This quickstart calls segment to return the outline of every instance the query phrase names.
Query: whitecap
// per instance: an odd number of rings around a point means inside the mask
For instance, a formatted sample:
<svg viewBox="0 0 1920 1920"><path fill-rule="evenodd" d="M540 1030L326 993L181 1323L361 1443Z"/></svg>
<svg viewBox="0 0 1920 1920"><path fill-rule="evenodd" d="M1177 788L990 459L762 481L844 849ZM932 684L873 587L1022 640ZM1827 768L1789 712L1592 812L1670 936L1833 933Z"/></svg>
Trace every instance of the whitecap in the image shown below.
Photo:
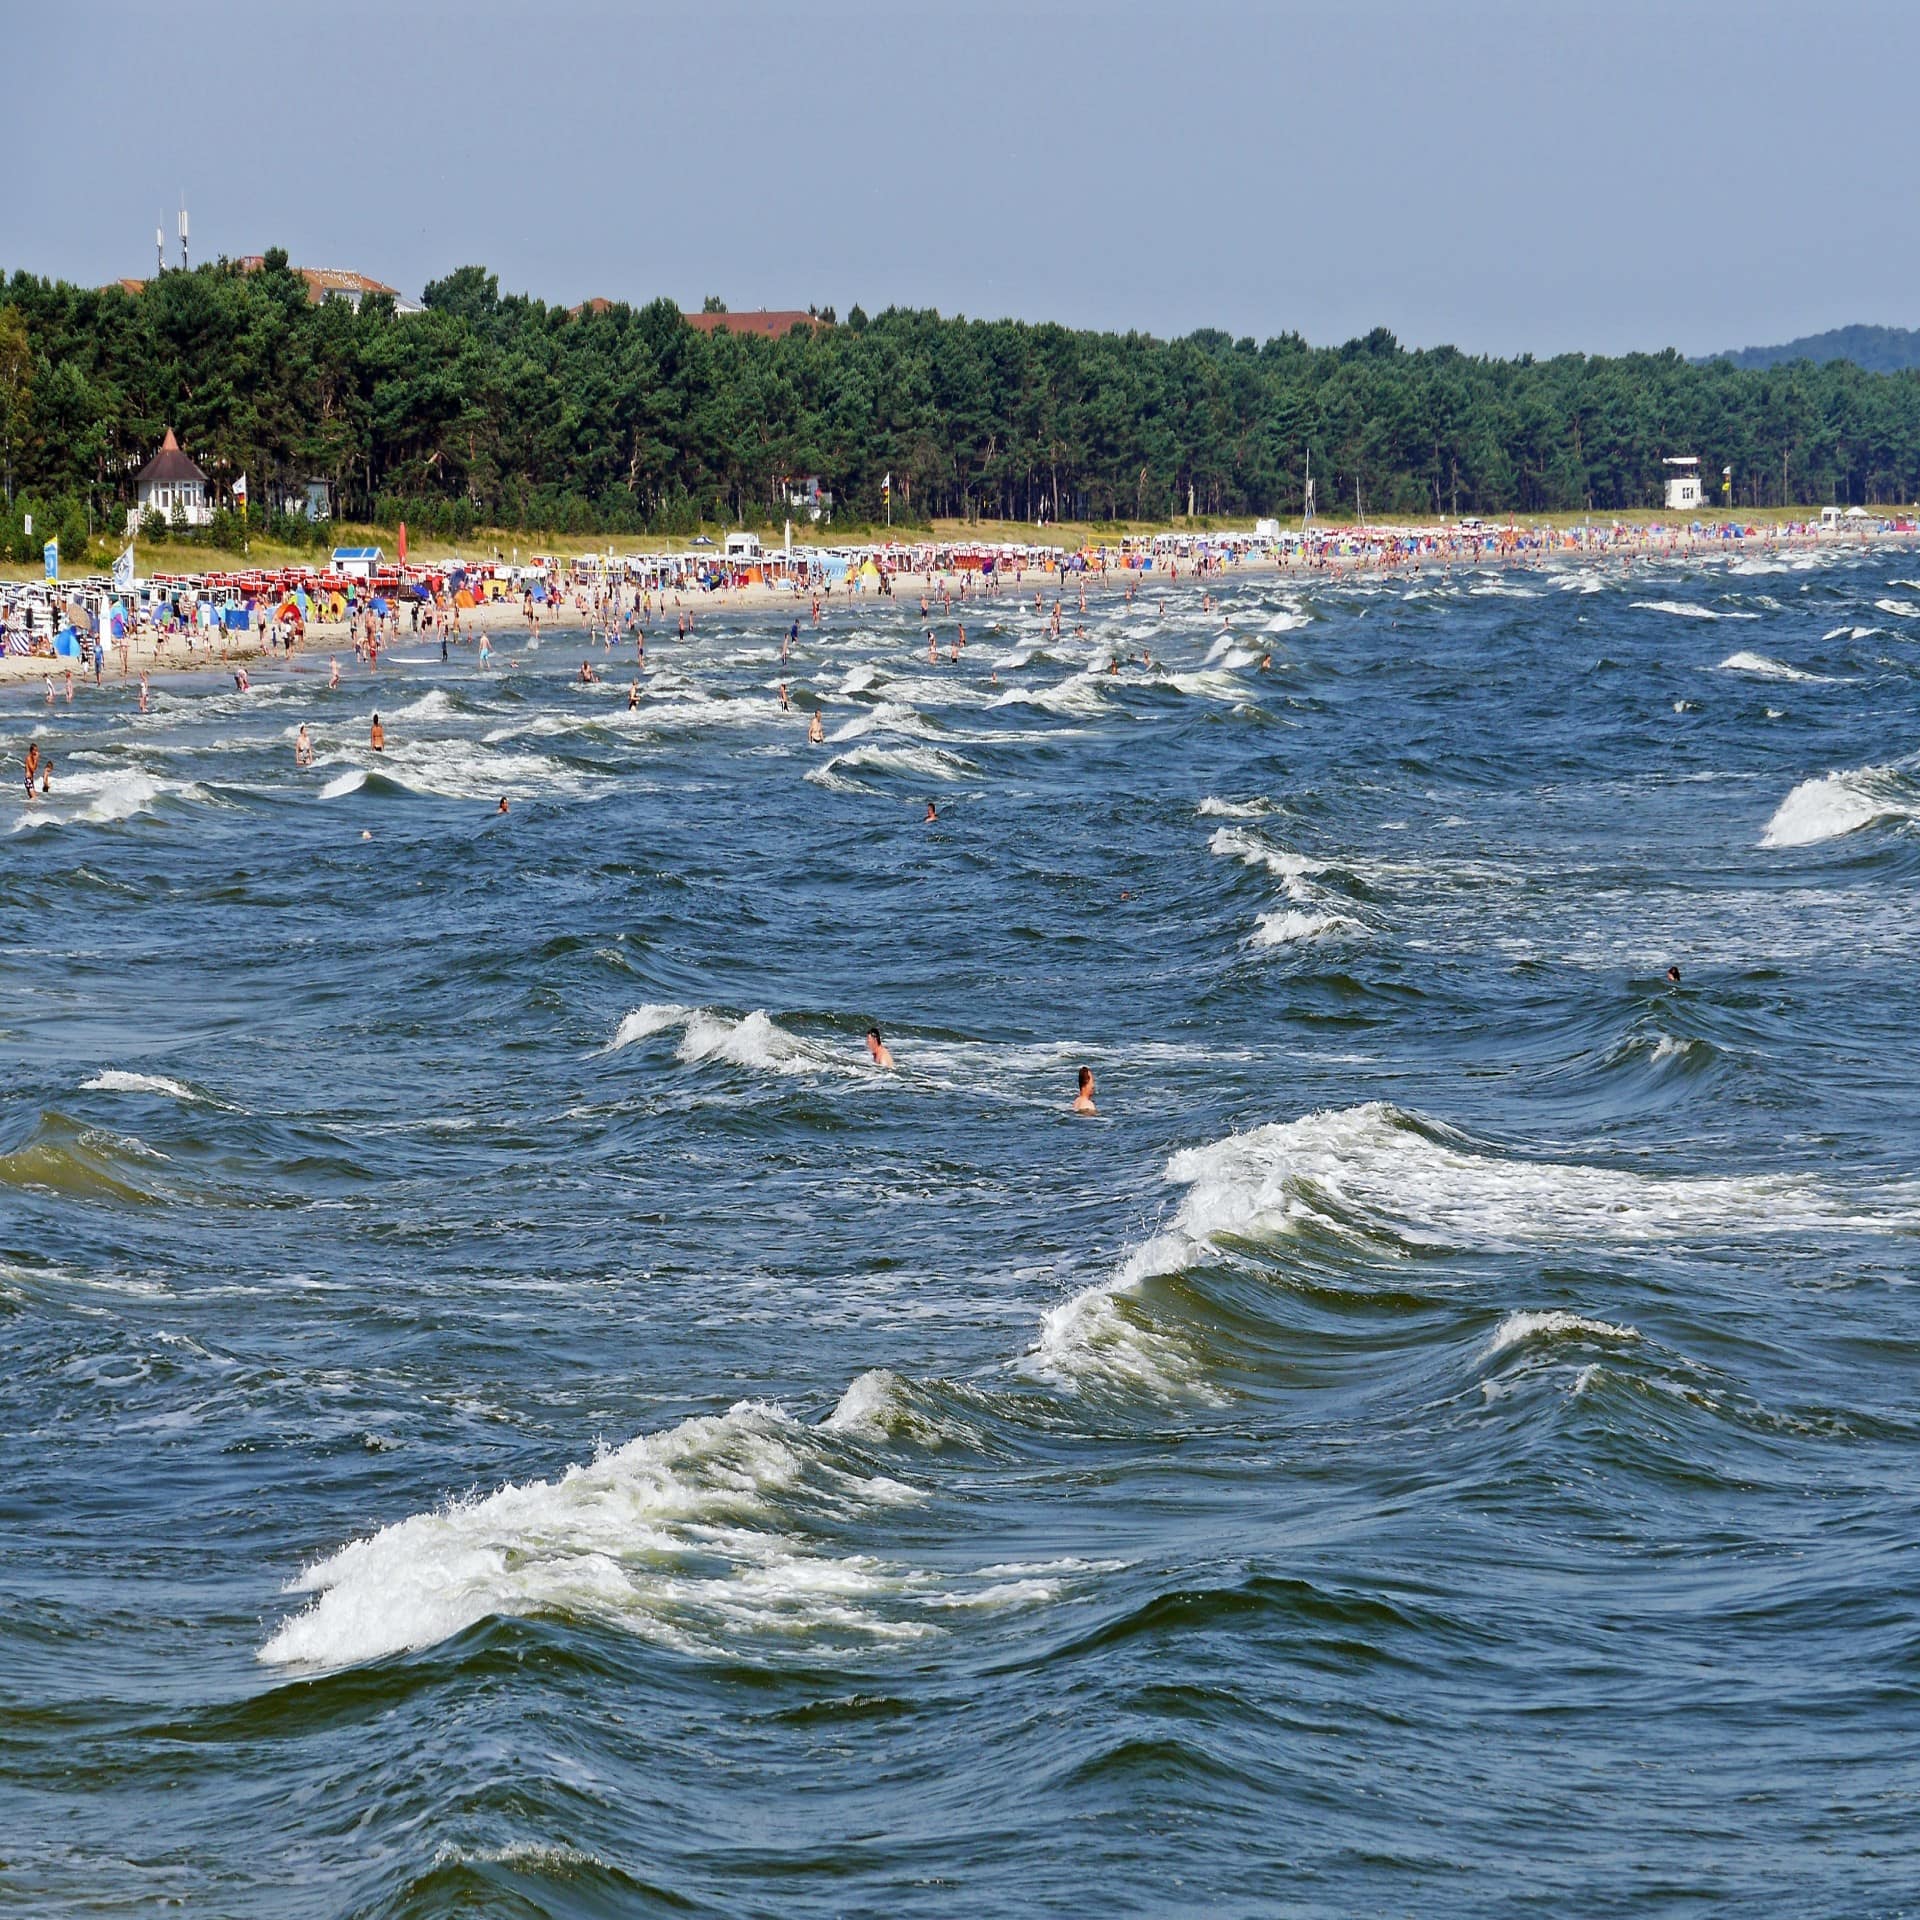
<svg viewBox="0 0 1920 1920"><path fill-rule="evenodd" d="M1843 836L1884 821L1920 818L1920 795L1909 778L1891 766L1836 771L1798 784L1788 793L1767 824L1759 845L1779 849L1812 845Z"/></svg>
<svg viewBox="0 0 1920 1920"><path fill-rule="evenodd" d="M1636 1328L1588 1318L1568 1311L1522 1311L1509 1314L1500 1324L1487 1351L1488 1358L1524 1343L1567 1339L1632 1341L1639 1338Z"/></svg>

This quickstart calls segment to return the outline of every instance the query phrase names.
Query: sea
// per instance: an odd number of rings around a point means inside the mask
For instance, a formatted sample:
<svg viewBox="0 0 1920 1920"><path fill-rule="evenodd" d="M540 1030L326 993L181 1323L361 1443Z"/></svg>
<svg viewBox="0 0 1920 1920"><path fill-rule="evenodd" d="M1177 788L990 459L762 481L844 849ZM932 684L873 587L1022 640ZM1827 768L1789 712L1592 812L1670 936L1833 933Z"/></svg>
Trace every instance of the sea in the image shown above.
<svg viewBox="0 0 1920 1920"><path fill-rule="evenodd" d="M490 669L415 635L329 692L324 648L239 689L214 672L47 701L38 685L0 695L0 1340L0 1911L12 1916L1241 1915L1896 1915L1920 1912L1920 555L1750 547L1702 558L1341 578L1248 565L1214 580L1035 576L920 618L917 581L884 596L656 618L645 670L580 627L501 636ZM30 734L55 761L51 797L26 809L16 772Z"/></svg>

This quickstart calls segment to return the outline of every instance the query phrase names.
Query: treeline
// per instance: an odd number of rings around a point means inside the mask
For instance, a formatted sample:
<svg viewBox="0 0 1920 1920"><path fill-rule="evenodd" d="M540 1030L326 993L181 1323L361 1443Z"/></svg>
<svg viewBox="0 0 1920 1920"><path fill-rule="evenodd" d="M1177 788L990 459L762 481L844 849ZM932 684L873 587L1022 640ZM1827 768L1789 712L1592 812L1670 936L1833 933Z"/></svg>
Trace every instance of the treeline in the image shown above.
<svg viewBox="0 0 1920 1920"><path fill-rule="evenodd" d="M935 517L1104 520L1301 512L1309 455L1319 511L1376 515L1638 510L1659 502L1663 454L1697 453L1711 478L1733 467L1736 505L1905 502L1920 493L1920 374L1873 376L1841 363L1750 371L1659 354L1494 361L1448 349L1408 352L1384 328L1338 348L1313 348L1291 333L1261 343L1208 331L1173 341L895 310L772 339L689 328L670 302L569 311L499 291L495 277L471 266L428 288L425 313L398 316L385 299L315 306L279 251L253 274L223 263L163 276L139 292L88 290L19 273L0 285L0 460L8 489L114 525L132 500L135 476L169 426L220 487L245 470L255 503L324 477L341 516L456 534L478 525L578 533L677 532L720 520L779 525L789 479L818 474L845 520L878 521L888 473L897 525Z"/></svg>

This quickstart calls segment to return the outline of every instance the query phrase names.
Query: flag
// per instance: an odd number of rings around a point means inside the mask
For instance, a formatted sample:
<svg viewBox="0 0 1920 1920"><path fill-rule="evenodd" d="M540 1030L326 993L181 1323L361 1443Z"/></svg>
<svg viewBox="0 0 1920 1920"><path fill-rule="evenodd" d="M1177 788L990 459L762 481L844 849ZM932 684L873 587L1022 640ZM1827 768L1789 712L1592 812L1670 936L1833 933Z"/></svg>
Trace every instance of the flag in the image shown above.
<svg viewBox="0 0 1920 1920"><path fill-rule="evenodd" d="M134 548L131 542L115 561L112 574L112 582L115 593L129 592L132 588L135 576L135 557Z"/></svg>
<svg viewBox="0 0 1920 1920"><path fill-rule="evenodd" d="M890 499L892 484L892 480L890 470L882 482L881 490L884 499Z"/></svg>
<svg viewBox="0 0 1920 1920"><path fill-rule="evenodd" d="M398 554L399 562L404 565L407 559L407 531L405 521L400 521L398 529Z"/></svg>
<svg viewBox="0 0 1920 1920"><path fill-rule="evenodd" d="M247 474L242 473L233 485L232 492L236 500L245 505L248 498Z"/></svg>
<svg viewBox="0 0 1920 1920"><path fill-rule="evenodd" d="M58 579L59 563L59 550L57 538L46 542L43 552L45 567L45 575L48 580Z"/></svg>

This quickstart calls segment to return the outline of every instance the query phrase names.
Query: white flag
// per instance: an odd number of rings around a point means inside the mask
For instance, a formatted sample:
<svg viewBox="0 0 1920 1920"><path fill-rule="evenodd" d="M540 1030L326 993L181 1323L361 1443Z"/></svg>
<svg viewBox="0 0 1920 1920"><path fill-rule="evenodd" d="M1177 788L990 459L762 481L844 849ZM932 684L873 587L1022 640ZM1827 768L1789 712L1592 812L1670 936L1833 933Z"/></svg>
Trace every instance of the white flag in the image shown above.
<svg viewBox="0 0 1920 1920"><path fill-rule="evenodd" d="M129 545L115 561L112 573L113 590L117 593L131 592L135 576L135 556L133 544Z"/></svg>
<svg viewBox="0 0 1920 1920"><path fill-rule="evenodd" d="M233 485L232 491L235 498L244 503L247 499L247 476L243 473Z"/></svg>

